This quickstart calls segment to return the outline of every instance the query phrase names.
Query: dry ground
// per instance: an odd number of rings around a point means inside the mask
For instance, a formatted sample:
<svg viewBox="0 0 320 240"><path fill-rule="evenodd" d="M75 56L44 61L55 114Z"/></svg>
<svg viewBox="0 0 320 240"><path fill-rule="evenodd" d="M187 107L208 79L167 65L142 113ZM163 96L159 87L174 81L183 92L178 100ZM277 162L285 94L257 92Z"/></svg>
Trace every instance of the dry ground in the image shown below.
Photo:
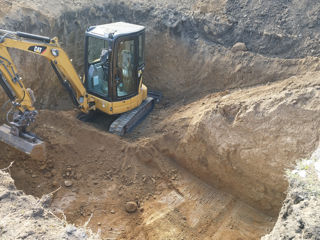
<svg viewBox="0 0 320 240"><path fill-rule="evenodd" d="M149 87L163 92L164 99L144 122L125 138L110 135L105 131L111 120L98 115L96 122L89 124L78 121L66 93L61 87L49 66L43 59L13 51L14 59L25 82L34 89L39 99L37 105L41 111L34 130L47 144L47 157L37 162L1 144L0 169L14 162L11 172L18 189L38 197L61 187L55 194L51 207L56 214L62 217L61 209L69 222L81 226L90 219L88 226L95 232L100 232L104 239L256 239L271 231L285 195L287 184L284 174L285 169L293 167L297 159L308 156L317 145L319 137L319 74L313 72L319 70L318 29L320 25L317 19L319 6L312 1L230 1L224 0L202 1L106 1L35 1L23 0L13 1L0 0L1 28L59 37L79 73L83 71L83 36L87 26L120 20L147 25L147 44L145 82ZM238 41L245 43L247 50L236 51L231 47ZM128 213L125 208L127 202L134 202L138 209L133 213ZM5 95L0 94L0 103L6 100Z"/></svg>

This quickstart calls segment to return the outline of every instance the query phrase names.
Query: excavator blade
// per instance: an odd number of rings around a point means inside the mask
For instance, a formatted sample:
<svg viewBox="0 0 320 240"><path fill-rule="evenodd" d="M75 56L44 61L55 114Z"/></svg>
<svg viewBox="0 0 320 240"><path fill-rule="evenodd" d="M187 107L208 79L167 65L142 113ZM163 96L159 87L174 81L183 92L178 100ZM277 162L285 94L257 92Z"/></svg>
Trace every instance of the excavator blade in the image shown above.
<svg viewBox="0 0 320 240"><path fill-rule="evenodd" d="M20 151L25 153L31 157L32 158L37 160L41 160L45 159L46 155L45 147L45 143L37 138L33 136L29 136L25 132L26 138L16 136L11 133L11 127L5 124L3 124L0 128L0 141ZM29 138L29 140L26 139Z"/></svg>

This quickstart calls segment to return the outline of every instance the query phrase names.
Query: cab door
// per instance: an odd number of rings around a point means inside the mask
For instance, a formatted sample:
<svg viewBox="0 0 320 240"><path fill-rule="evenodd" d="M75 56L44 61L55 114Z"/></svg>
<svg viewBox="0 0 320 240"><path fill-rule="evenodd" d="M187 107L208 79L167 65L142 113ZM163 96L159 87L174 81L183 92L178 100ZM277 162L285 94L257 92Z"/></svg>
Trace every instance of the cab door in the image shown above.
<svg viewBox="0 0 320 240"><path fill-rule="evenodd" d="M114 59L114 72L113 70L114 78L113 76L114 82L114 87L113 91L114 101L119 101L128 99L138 94L138 78L137 74L138 62L138 36L131 37L121 37L117 39L115 44Z"/></svg>

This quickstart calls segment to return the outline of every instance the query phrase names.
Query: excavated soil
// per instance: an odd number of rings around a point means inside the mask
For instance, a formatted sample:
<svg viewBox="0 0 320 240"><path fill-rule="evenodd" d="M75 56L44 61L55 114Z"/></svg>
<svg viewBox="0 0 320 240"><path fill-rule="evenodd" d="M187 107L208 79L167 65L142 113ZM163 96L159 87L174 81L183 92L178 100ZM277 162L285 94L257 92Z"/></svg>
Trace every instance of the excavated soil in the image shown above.
<svg viewBox="0 0 320 240"><path fill-rule="evenodd" d="M51 207L58 216L62 209L69 222L81 226L92 216L89 226L94 232L100 229L102 238L131 239L201 239L208 238L219 239L223 236L227 236L231 239L256 239L272 228L274 219L254 209L231 195L215 189L196 178L156 150L145 146L147 138L135 143L98 130L75 119L75 112L71 111L64 112L48 111L41 111L36 133L44 138L47 144L47 159L39 162L28 158L2 145L3 153L0 160L0 167L8 165L11 161L15 161L14 166L11 171L12 176L18 189L22 189L28 194L38 196L53 191L62 186L55 196ZM125 208L126 202L136 202L138 210L134 213L127 213ZM66 181L71 181L72 186L65 187Z"/></svg>
<svg viewBox="0 0 320 240"><path fill-rule="evenodd" d="M71 102L48 64L42 58L12 50L15 62L27 86L31 86L38 98L37 107L41 111L33 130L46 141L47 153L45 160L34 160L0 143L0 170L13 162L10 172L17 188L37 197L58 189L49 208L62 219L64 214L69 222L81 227L88 221L88 227L106 239L258 239L272 230L286 194L288 184L284 174L286 168L293 168L297 159L308 157L318 144L320 122L319 95L320 83L318 49L318 4L308 1L274 1L262 2L217 0L207 1L115 1L57 1L53 2L21 0L13 1L0 0L0 28L58 37L81 75L83 71L83 37L87 26L114 21L126 21L144 25L147 29L145 83L149 88L162 91L164 97L151 114L131 133L123 138L106 133L112 119L98 114L94 122L84 123L76 119L77 111L72 109ZM6 102L6 98L1 90L0 103ZM301 9L309 14L307 19L301 16Z"/></svg>

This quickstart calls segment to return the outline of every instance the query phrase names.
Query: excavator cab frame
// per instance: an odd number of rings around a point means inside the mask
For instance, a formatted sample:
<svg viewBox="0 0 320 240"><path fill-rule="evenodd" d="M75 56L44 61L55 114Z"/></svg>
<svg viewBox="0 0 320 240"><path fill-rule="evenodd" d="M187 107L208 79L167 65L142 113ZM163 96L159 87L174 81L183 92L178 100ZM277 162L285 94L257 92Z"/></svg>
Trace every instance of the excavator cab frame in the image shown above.
<svg viewBox="0 0 320 240"><path fill-rule="evenodd" d="M95 26L87 28L85 42L85 72L84 85L89 95L97 99L106 100L102 105L97 104L97 109L111 115L117 114L128 111L138 106L147 96L147 89L142 83L142 76L145 64L144 59L145 29L143 26L120 22L103 25Z"/></svg>

